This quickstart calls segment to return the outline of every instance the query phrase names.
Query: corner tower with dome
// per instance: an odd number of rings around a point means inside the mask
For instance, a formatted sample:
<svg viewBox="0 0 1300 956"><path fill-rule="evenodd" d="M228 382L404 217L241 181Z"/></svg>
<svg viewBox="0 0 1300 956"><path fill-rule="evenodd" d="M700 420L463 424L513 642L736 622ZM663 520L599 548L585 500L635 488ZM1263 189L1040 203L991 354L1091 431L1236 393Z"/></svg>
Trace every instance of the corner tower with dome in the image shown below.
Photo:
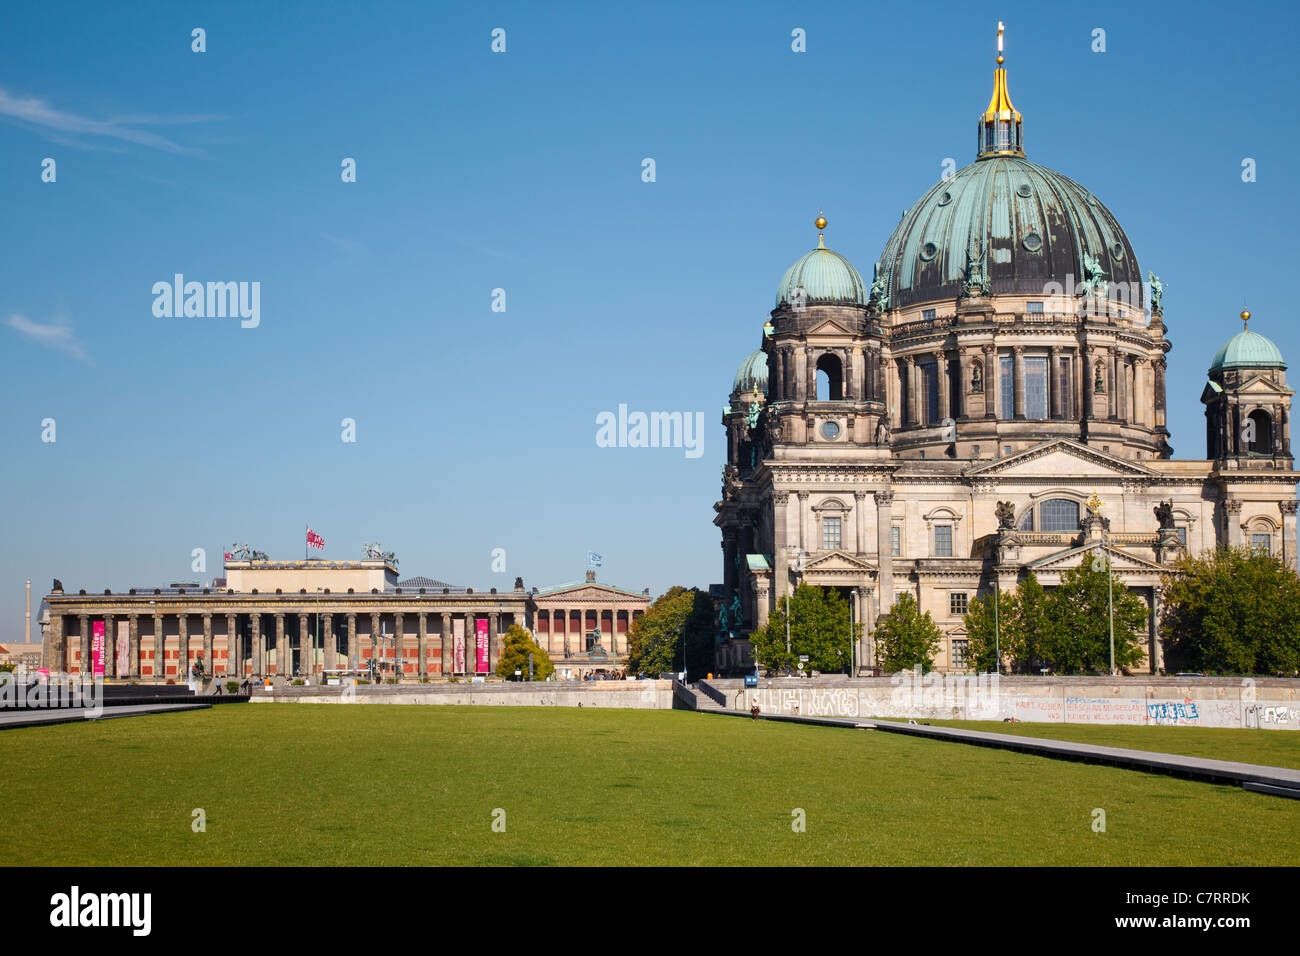
<svg viewBox="0 0 1300 956"><path fill-rule="evenodd" d="M867 674L878 664L870 630L902 592L912 593L946 634L935 666L952 672L965 669L963 616L971 600L995 587L1012 588L1031 571L1050 588L1090 550L1105 550L1125 583L1148 602L1148 669L1164 665L1157 631L1161 576L1179 555L1225 545L1266 547L1296 562L1296 480L1289 438L1290 398L1281 353L1258 332L1240 332L1213 358L1202 397L1207 415L1207 461L1175 461L1166 419L1166 339L1162 282L1151 273L1144 284L1136 253L1115 216L1087 187L1026 157L1024 121L1010 100L1000 23L993 95L977 123L977 159L929 189L902 217L866 281L852 263L825 246L827 219L817 215L818 244L785 271L756 349L739 367L723 414L729 452L714 523L722 530L723 584L716 588L721 668L737 672L753 666L747 636L798 582L841 589L866 629L851 667Z"/></svg>

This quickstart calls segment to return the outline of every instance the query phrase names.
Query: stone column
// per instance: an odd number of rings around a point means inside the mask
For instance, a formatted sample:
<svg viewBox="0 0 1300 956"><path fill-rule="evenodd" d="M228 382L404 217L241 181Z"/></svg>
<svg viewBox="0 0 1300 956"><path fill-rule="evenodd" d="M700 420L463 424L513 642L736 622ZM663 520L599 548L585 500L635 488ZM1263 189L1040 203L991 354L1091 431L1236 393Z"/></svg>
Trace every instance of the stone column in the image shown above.
<svg viewBox="0 0 1300 956"><path fill-rule="evenodd" d="M453 673L454 663L454 637L452 625L452 615L445 610L441 614L441 672L444 679Z"/></svg>
<svg viewBox="0 0 1300 956"><path fill-rule="evenodd" d="M998 366L996 347L987 344L984 348L984 391L985 419L996 419L999 414L999 406L1000 370Z"/></svg>
<svg viewBox="0 0 1300 956"><path fill-rule="evenodd" d="M252 612L250 616L250 634L252 666L254 676L265 676L265 651L264 640L261 629L261 612Z"/></svg>
<svg viewBox="0 0 1300 956"><path fill-rule="evenodd" d="M1079 358L1081 377L1081 390L1083 413L1084 419L1091 419L1096 417L1095 378L1090 351L1085 343L1080 349Z"/></svg>
<svg viewBox="0 0 1300 956"><path fill-rule="evenodd" d="M489 624L488 660L489 672L494 671L499 658L498 639L500 619L499 613L494 611L488 616Z"/></svg>
<svg viewBox="0 0 1300 956"><path fill-rule="evenodd" d="M80 632L78 673L83 676L90 672L90 660L91 632L88 614L80 614L79 618L80 624Z"/></svg>
<svg viewBox="0 0 1300 956"><path fill-rule="evenodd" d="M877 539L879 576L877 585L878 601L878 616L889 612L893 605L892 551L891 546L892 504L894 495L892 491L876 492L874 496L877 508L878 541Z"/></svg>
<svg viewBox="0 0 1300 956"><path fill-rule="evenodd" d="M212 613L204 613L202 617L204 666L207 672L215 677L215 663L213 657Z"/></svg>
<svg viewBox="0 0 1300 956"><path fill-rule="evenodd" d="M188 661L190 649L188 625L189 613L180 613L178 617L178 630L179 640L177 674L176 678L178 683L185 681L189 675L189 666Z"/></svg>
<svg viewBox="0 0 1300 956"><path fill-rule="evenodd" d="M393 647L394 667L395 673L399 680L404 677L404 622L405 614L399 611L394 613L394 626Z"/></svg>
<svg viewBox="0 0 1300 956"><path fill-rule="evenodd" d="M128 676L133 679L138 679L140 675L140 649L139 614L131 614L128 619L129 623L128 652Z"/></svg>
<svg viewBox="0 0 1300 956"><path fill-rule="evenodd" d="M949 361L945 350L941 350L936 353L936 373L938 377L938 383L939 409L937 418L940 422L944 419L952 416L950 393L950 382Z"/></svg>
<svg viewBox="0 0 1300 956"><path fill-rule="evenodd" d="M772 393L778 400L782 400L786 397L785 392L785 387L784 362L782 350L777 349L775 357L774 368L775 379L773 385Z"/></svg>
<svg viewBox="0 0 1300 956"><path fill-rule="evenodd" d="M1016 420L1024 420L1026 416L1025 411L1025 391L1026 387L1024 371L1024 347L1018 345L1013 348L1014 357L1013 368L1013 394L1014 416Z"/></svg>
<svg viewBox="0 0 1300 956"><path fill-rule="evenodd" d="M774 536L773 555L773 585L770 595L773 606L786 595L789 577L789 567L788 504L791 493L783 491L772 491L772 523Z"/></svg>
<svg viewBox="0 0 1300 956"><path fill-rule="evenodd" d="M422 680L427 676L427 615L420 610L417 614L417 677Z"/></svg>
<svg viewBox="0 0 1300 956"><path fill-rule="evenodd" d="M914 427L921 422L919 393L916 361L914 356L910 355L906 357L907 370L908 414L908 426Z"/></svg>
<svg viewBox="0 0 1300 956"><path fill-rule="evenodd" d="M116 677L115 669L116 665L116 645L115 620L111 614L105 613L103 617L104 623L104 665L105 677Z"/></svg>
<svg viewBox="0 0 1300 956"><path fill-rule="evenodd" d="M305 678L312 674L313 642L312 628L314 621L308 613L299 612L298 616L299 646L299 665L297 669ZM292 651L290 647L288 656L292 664Z"/></svg>
<svg viewBox="0 0 1300 956"><path fill-rule="evenodd" d="M795 378L796 390L795 401L807 401L807 379L806 370L808 362L807 348L795 349Z"/></svg>
<svg viewBox="0 0 1300 956"><path fill-rule="evenodd" d="M371 620L370 639L371 639L372 659L378 668L382 661L382 649L379 643L381 639L380 616L379 612L372 612L370 616Z"/></svg>
<svg viewBox="0 0 1300 956"><path fill-rule="evenodd" d="M51 608L49 635L49 653L46 658L45 663L53 675L65 674L68 670L63 616L58 608Z"/></svg>
<svg viewBox="0 0 1300 956"><path fill-rule="evenodd" d="M815 401L817 396L816 389L816 359L811 348L806 347L806 393L809 401Z"/></svg>
<svg viewBox="0 0 1300 956"><path fill-rule="evenodd" d="M807 506L808 492L800 491L796 493L798 502L797 507L798 530L797 537L798 546L805 551L813 551L811 538L808 529L808 510Z"/></svg>
<svg viewBox="0 0 1300 956"><path fill-rule="evenodd" d="M957 354L958 384L957 382L955 418L963 421L969 417L969 401L968 392L970 381L970 357L966 349L959 348Z"/></svg>
<svg viewBox="0 0 1300 956"><path fill-rule="evenodd" d="M1061 353L1061 346L1052 346L1050 350L1049 363L1049 417L1054 420L1064 419L1064 414L1062 398L1062 386L1060 365Z"/></svg>
<svg viewBox="0 0 1300 956"><path fill-rule="evenodd" d="M1150 363L1145 356L1137 356L1133 358L1134 380L1134 423L1148 428L1153 424L1147 410L1152 407L1153 403L1148 397L1146 366Z"/></svg>
<svg viewBox="0 0 1300 956"><path fill-rule="evenodd" d="M238 616L234 614L227 614L226 662L225 671L227 678L237 674L242 678L242 657L239 646L238 627Z"/></svg>
<svg viewBox="0 0 1300 956"><path fill-rule="evenodd" d="M356 613L346 613L347 633L347 650L348 666L353 672L354 676L359 667L359 652L356 625Z"/></svg>
<svg viewBox="0 0 1300 956"><path fill-rule="evenodd" d="M165 617L160 613L154 613L153 618L154 633L153 640L153 678L158 682L162 682L165 678L165 635L164 627Z"/></svg>
<svg viewBox="0 0 1300 956"><path fill-rule="evenodd" d="M1242 531L1240 523L1240 518L1242 507L1241 501L1229 498L1223 504L1225 531L1228 547L1242 547Z"/></svg>
<svg viewBox="0 0 1300 956"><path fill-rule="evenodd" d="M322 639L322 652L323 670L337 669L337 640L333 625L333 613L328 613L323 615L321 619Z"/></svg>
<svg viewBox="0 0 1300 956"><path fill-rule="evenodd" d="M1121 390L1119 380L1119 372L1120 368L1118 348L1113 346L1110 350L1110 388L1109 399L1111 412L1110 417L1113 421L1120 419L1120 400Z"/></svg>
<svg viewBox="0 0 1300 956"><path fill-rule="evenodd" d="M863 491L854 491L855 503L855 552L859 555L866 555L868 551L866 536L866 502L867 493Z"/></svg>
<svg viewBox="0 0 1300 956"><path fill-rule="evenodd" d="M1282 532L1281 551L1284 561L1293 568L1297 568L1297 512L1298 502L1294 499L1284 499L1278 503L1282 514Z"/></svg>

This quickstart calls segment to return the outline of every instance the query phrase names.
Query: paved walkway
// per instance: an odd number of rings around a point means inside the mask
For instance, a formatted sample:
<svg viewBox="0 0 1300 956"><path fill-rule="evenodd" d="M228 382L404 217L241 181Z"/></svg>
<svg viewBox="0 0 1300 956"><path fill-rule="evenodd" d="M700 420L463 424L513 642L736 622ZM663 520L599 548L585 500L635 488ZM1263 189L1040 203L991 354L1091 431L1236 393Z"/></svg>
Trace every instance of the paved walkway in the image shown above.
<svg viewBox="0 0 1300 956"><path fill-rule="evenodd" d="M1045 757L1100 764L1222 784L1238 785L1252 791L1300 799L1300 770L1230 761L1097 745L1060 740L875 719L817 717L782 714L760 714L760 719L889 732L951 742L1011 750ZM749 718L748 712L700 706L699 712Z"/></svg>
<svg viewBox="0 0 1300 956"><path fill-rule="evenodd" d="M117 706L105 706L98 717L90 717L86 708L25 708L0 710L0 730L5 729L87 720L99 720L159 713L211 708L210 703L158 704Z"/></svg>

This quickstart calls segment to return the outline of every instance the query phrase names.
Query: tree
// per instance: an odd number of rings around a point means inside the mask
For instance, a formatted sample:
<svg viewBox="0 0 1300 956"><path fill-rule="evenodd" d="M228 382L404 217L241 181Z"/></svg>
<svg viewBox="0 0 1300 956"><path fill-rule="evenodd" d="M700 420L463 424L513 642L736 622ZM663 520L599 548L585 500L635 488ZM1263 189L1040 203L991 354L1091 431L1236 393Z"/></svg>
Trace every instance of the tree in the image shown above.
<svg viewBox="0 0 1300 956"><path fill-rule="evenodd" d="M1300 577L1282 558L1273 554L1238 548L1210 552L1199 558L1182 557L1165 581L1164 606L1161 620L1167 664L1174 670L1184 669L1233 674L1256 674L1293 673L1300 665Z"/></svg>
<svg viewBox="0 0 1300 956"><path fill-rule="evenodd" d="M1109 672L1110 649L1107 580L1112 573L1094 565L1093 553L1086 552L1079 567L1062 573L1061 584L1051 593L1046 606L1048 625L1046 631L1035 636L1039 659L1060 673ZM1114 619L1114 661L1117 668L1135 664L1143 657L1142 639L1148 614L1145 603L1126 589L1118 580L1112 580Z"/></svg>
<svg viewBox="0 0 1300 956"><path fill-rule="evenodd" d="M554 672L554 667L546 651L535 640L530 632L517 625L511 625L503 637L500 657L496 669L497 675L511 681L517 668L525 678L529 671L529 653L533 655L533 681L546 681Z"/></svg>
<svg viewBox="0 0 1300 956"><path fill-rule="evenodd" d="M899 597L892 610L880 618L873 633L882 667L889 672L909 670L919 665L925 673L931 669L934 657L941 643L942 634L928 612L921 613L915 598L904 592Z"/></svg>
<svg viewBox="0 0 1300 956"><path fill-rule="evenodd" d="M714 649L712 603L707 593L694 588L673 586L650 605L645 614L635 619L628 634L628 657L627 668L630 673L656 674L686 670L688 680L697 679L713 669ZM683 667L683 648L686 655Z"/></svg>
<svg viewBox="0 0 1300 956"><path fill-rule="evenodd" d="M1003 661L1010 660L1014 671L1016 663L1023 657L1022 630L1020 626L1020 607L1017 589L997 591L997 618L995 623L993 608L994 592L973 599L964 618L968 639L966 663L979 674L998 671L998 653Z"/></svg>
<svg viewBox="0 0 1300 956"><path fill-rule="evenodd" d="M763 628L756 630L750 637L756 660L761 667L777 671L796 670L799 657L806 654L809 659L804 670L816 670L820 672L846 672L850 666L853 641L861 634L861 624L852 625L848 600L838 591L800 583L792 596L783 597ZM790 652L786 651L786 624L788 614L790 625Z"/></svg>
<svg viewBox="0 0 1300 956"><path fill-rule="evenodd" d="M1018 587L1016 593L1017 626L1015 655L1011 663L1013 672L1034 674L1043 662L1042 647L1054 644L1059 623L1054 614L1053 595L1043 588L1031 571L1026 578Z"/></svg>

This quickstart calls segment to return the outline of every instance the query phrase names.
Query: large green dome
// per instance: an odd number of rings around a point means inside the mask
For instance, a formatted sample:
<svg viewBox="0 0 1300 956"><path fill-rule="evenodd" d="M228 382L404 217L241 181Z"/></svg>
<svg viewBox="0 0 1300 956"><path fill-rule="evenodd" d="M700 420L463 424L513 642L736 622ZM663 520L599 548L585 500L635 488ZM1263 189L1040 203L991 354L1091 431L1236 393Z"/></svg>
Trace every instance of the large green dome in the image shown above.
<svg viewBox="0 0 1300 956"><path fill-rule="evenodd" d="M799 287L803 289L805 305L856 305L865 307L868 302L868 287L859 273L848 260L836 253L820 245L796 261L784 274L775 297L778 309L783 303L795 306Z"/></svg>
<svg viewBox="0 0 1300 956"><path fill-rule="evenodd" d="M761 393L766 394L768 378L768 364L766 352L758 350L747 357L738 369L734 379L732 392L749 393L756 389Z"/></svg>
<svg viewBox="0 0 1300 956"><path fill-rule="evenodd" d="M1268 338L1245 329L1234 336L1218 350L1211 363L1210 373L1233 368L1274 368L1285 369L1286 365L1280 350Z"/></svg>
<svg viewBox="0 0 1300 956"><path fill-rule="evenodd" d="M1059 282L1066 290L1088 278L1082 261L1085 252L1098 261L1109 283L1128 282L1129 303L1140 307L1143 293L1140 268L1128 239L1113 215L1090 191L1066 176L1018 156L987 155L934 186L906 212L885 247L880 266L889 277L889 309L930 301L958 299L966 272L969 252L981 256L990 294L1043 295L1046 283Z"/></svg>

